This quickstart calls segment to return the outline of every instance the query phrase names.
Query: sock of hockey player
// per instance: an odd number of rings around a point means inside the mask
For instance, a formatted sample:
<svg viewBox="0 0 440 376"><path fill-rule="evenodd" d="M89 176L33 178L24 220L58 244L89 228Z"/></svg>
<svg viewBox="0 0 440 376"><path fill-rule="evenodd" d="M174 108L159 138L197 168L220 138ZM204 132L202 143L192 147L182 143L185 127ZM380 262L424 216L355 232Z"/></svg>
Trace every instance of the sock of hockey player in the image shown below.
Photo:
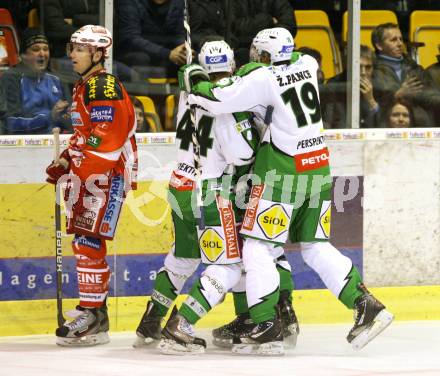
<svg viewBox="0 0 440 376"><path fill-rule="evenodd" d="M383 305L367 291L361 282L361 276L348 257L344 256L334 247L328 242L315 242L313 243L301 243L302 255L305 261L320 277L329 290L349 309L355 309L355 324L347 337L348 342L352 344L354 349L361 349L392 323L393 315L385 309Z"/></svg>
<svg viewBox="0 0 440 376"><path fill-rule="evenodd" d="M240 339L234 339L233 352L244 354L273 355L284 355L283 336L283 332L281 320L277 311L277 305L279 298L279 289L280 277L274 262L274 244L256 239L250 238L246 238L243 247L243 262L246 272L246 294L251 318L254 323L254 328L250 331L240 336Z"/></svg>
<svg viewBox="0 0 440 376"><path fill-rule="evenodd" d="M292 302L292 293L294 289L294 282L292 278L292 274L291 267L284 254L277 259L276 267L280 276L280 295L278 303L281 318L283 326L283 334L285 342L291 347L295 347L297 342L297 337L299 333L299 326Z"/></svg>
<svg viewBox="0 0 440 376"><path fill-rule="evenodd" d="M159 345L160 351L165 354L203 353L207 343L202 339L195 336L192 326L199 320L208 313L211 309L222 301L227 291L239 281L241 274L241 267L236 264L231 265L211 265L207 267L200 278L192 288L187 298L182 305L178 312L169 319L162 332L163 338Z"/></svg>
<svg viewBox="0 0 440 376"><path fill-rule="evenodd" d="M108 283L110 275L110 270L105 260L106 248L105 241L97 238L75 235L72 245L73 251L77 260L76 266L78 278L78 286L80 302L75 311L71 311L72 321L64 324L56 330L56 334L57 338L56 343L61 346L90 346L108 343L109 339L108 335L109 325L107 310L105 303L108 292Z"/></svg>
<svg viewBox="0 0 440 376"><path fill-rule="evenodd" d="M186 281L195 271L200 263L200 259L178 258L171 252L165 257L164 266L157 275L150 301L147 304L146 310L136 330L137 338L133 345L135 347L139 347L150 344L155 340L160 340L161 336L161 323L170 308L181 291Z"/></svg>

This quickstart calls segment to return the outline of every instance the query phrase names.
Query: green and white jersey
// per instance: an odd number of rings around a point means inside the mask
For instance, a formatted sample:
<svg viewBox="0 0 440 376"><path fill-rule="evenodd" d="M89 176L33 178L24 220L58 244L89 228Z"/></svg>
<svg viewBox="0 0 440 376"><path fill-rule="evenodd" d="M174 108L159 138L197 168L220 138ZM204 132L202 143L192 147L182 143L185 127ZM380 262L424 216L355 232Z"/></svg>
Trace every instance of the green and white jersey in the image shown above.
<svg viewBox="0 0 440 376"><path fill-rule="evenodd" d="M271 124L264 141L270 141L275 147L288 156L310 153L317 151L325 147L324 138L320 131L323 127L321 116L317 75L318 64L313 57L295 52L290 65L266 66L262 64L250 63L242 67L232 78L217 84L202 82L195 86L193 94L189 95L189 103L201 106L214 114L230 113L240 111L251 111L263 120L269 105L274 107Z"/></svg>
<svg viewBox="0 0 440 376"><path fill-rule="evenodd" d="M196 121L198 125L198 136L200 147L200 167L202 180L219 178L228 170L228 166L247 166L253 162L259 141L258 133L249 113L233 113L214 115L202 108L196 108L195 113ZM177 166L174 172L189 179L195 179L191 118L186 94L181 94L179 104L177 118L176 143L178 147Z"/></svg>

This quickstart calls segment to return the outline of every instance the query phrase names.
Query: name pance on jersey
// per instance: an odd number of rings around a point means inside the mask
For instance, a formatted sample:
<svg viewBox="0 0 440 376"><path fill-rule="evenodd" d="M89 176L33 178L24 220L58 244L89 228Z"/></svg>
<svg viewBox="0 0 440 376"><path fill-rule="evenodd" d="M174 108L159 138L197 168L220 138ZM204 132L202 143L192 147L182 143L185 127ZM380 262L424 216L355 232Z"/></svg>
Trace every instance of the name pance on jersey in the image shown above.
<svg viewBox="0 0 440 376"><path fill-rule="evenodd" d="M312 76L308 70L303 70L305 71L291 73L285 76L276 76L277 80L280 87L292 84L303 80L310 79L312 78Z"/></svg>

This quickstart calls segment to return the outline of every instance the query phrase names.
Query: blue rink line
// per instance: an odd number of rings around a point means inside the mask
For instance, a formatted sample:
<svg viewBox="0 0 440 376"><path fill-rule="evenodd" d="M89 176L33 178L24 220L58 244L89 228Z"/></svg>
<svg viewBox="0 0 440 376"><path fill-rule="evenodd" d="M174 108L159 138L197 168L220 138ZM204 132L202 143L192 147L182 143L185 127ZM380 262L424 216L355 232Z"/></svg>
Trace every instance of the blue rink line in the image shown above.
<svg viewBox="0 0 440 376"><path fill-rule="evenodd" d="M44 257L40 258L30 258L0 259L0 301L17 300L27 300L50 299L56 297L55 259L51 257ZM115 259L112 255L106 258L113 272L110 283L110 296L135 296L150 295L157 272L163 265L165 254L158 254L142 255L137 254L116 256L116 269L115 264ZM293 276L297 290L316 289L325 288L318 275L305 264L299 252L287 252L287 257L293 268ZM63 296L67 298L77 298L77 287L74 257L63 257ZM362 275L363 261L361 248L340 248L342 253L351 259ZM182 293L187 293L188 289L203 270L203 266L199 266L198 270L187 282Z"/></svg>

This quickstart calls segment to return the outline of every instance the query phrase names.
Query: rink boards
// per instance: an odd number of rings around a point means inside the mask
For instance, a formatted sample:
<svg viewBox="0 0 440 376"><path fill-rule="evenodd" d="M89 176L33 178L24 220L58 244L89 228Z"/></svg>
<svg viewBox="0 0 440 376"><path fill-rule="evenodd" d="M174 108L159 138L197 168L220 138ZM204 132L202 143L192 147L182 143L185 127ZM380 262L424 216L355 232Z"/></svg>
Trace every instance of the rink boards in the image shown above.
<svg viewBox="0 0 440 376"><path fill-rule="evenodd" d="M363 274L367 284L371 286L384 286L376 293L384 295L388 306L399 312L398 319L439 319L439 268L440 262L439 223L440 205L438 191L440 172L440 136L436 130L424 130L395 132L377 130L367 132L363 131L325 132L332 158L331 164L338 198L334 206L332 235L336 246L351 259ZM0 197L1 207L0 228L3 240L0 254L0 322L9 323L0 329L0 335L42 333L51 332L53 326L55 285L53 252L53 187L44 183L44 168L52 158L51 139L43 136L25 137L0 137ZM118 330L132 330L145 306L145 298L141 297L150 293L156 272L172 243L172 236L169 212L166 202L166 187L169 174L174 165L174 133L159 135L140 135L140 189L130 194L124 209L115 241L110 243L108 261L114 272L111 283L111 298L113 329ZM305 266L298 251L290 245L287 255L293 266L297 291L295 297L302 322L328 322L351 321L351 314L326 291L318 290L324 286L313 272ZM66 297L74 297L76 289L74 263L69 244L70 238L64 237L63 242L65 269L63 289ZM200 325L215 325L231 316L230 298L203 321ZM41 322L32 324L31 315L40 314ZM9 325L12 317L20 318L15 325ZM73 299L67 305L75 304L77 300ZM30 314L22 319L23 312ZM321 305L323 313L318 314Z"/></svg>

